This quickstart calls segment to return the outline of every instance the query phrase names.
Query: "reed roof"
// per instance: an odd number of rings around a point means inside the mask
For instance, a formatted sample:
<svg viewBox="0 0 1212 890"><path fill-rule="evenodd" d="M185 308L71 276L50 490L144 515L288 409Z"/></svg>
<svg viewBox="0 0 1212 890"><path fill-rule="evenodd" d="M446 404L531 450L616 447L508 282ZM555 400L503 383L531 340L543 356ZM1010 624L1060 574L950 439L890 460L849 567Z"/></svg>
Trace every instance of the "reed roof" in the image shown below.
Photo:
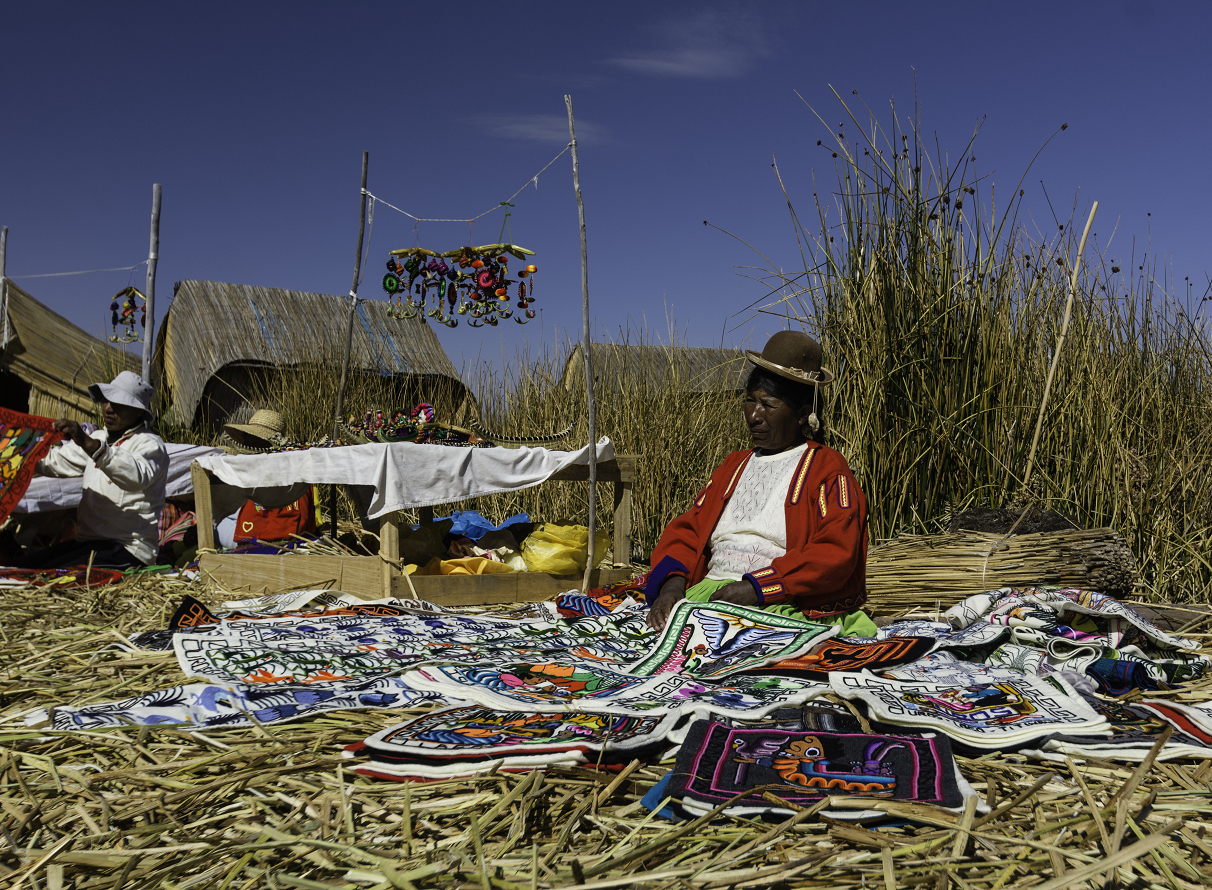
<svg viewBox="0 0 1212 890"><path fill-rule="evenodd" d="M591 352L596 387L621 389L630 384L644 384L651 387L671 387L679 391L695 393L735 393L743 390L750 367L742 350L721 348L603 343L592 343ZM563 380L566 387L583 386L583 346L577 343L564 366Z"/></svg>
<svg viewBox="0 0 1212 890"><path fill-rule="evenodd" d="M107 382L122 370L141 371L141 358L89 334L34 298L9 279L6 284L10 339L3 352L1 365L31 385L28 411L37 415L92 420L96 415L96 406L88 392L88 385L98 382Z"/></svg>
<svg viewBox="0 0 1212 890"><path fill-rule="evenodd" d="M172 400L171 419L182 426L191 425L208 380L221 369L232 364L260 365L280 368L315 363L339 365L343 354L348 308L348 297L220 282L189 280L177 283L175 295L162 323L156 347L155 367ZM358 303L353 332L350 370L396 377L448 378L461 387L458 374L430 326L419 319L401 320L388 317L386 301L371 300Z"/></svg>

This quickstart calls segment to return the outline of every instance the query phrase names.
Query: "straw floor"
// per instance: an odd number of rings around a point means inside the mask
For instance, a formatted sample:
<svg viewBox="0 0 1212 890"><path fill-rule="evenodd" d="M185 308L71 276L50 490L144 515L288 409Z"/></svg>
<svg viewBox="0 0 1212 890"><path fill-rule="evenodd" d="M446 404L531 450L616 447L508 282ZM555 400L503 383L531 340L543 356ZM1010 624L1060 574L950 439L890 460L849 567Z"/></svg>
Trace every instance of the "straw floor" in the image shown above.
<svg viewBox="0 0 1212 890"><path fill-rule="evenodd" d="M771 886L826 888L926 887L988 890L1101 886L1110 867L1124 886L1181 889L1212 884L1212 762L1040 764L997 754L961 762L961 769L994 809L986 818L889 801L877 804L909 822L877 831L831 823L807 809L779 825L735 820L677 826L649 816L637 801L669 765L633 764L618 776L579 769L417 784L364 780L344 770L339 748L403 718L400 712L345 712L299 723L199 734L163 727L60 735L27 730L17 716L35 706L107 700L183 682L171 653L135 653L105 648L126 632L162 626L186 587L150 578L88 593L2 589L0 713L0 883L28 888L406 888L601 888L634 886L675 890ZM1212 698L1210 683L1183 700Z"/></svg>

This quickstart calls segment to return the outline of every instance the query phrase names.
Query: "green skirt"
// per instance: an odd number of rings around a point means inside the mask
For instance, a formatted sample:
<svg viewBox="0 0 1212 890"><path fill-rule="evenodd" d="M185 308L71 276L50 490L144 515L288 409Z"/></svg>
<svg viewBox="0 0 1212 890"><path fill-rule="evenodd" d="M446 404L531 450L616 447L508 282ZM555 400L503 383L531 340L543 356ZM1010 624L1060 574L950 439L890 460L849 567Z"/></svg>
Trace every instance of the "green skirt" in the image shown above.
<svg viewBox="0 0 1212 890"><path fill-rule="evenodd" d="M817 624L832 625L840 625L840 636L867 638L875 637L879 630L870 618L860 610L829 617L812 619L807 618L801 610L790 604L771 604L759 608L784 617L797 618ZM706 579L686 590L685 598L693 602L708 603L715 592L734 582L726 580Z"/></svg>

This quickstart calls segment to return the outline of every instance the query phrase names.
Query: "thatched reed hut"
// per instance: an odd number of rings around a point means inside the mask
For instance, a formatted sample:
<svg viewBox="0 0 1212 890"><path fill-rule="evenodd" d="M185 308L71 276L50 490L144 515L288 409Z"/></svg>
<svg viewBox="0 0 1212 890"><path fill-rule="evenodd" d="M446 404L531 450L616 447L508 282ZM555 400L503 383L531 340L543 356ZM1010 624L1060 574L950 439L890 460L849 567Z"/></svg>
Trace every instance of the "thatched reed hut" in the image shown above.
<svg viewBox="0 0 1212 890"><path fill-rule="evenodd" d="M664 388L691 394L733 396L743 391L749 368L742 350L721 348L603 343L593 343L590 350L597 393L624 391L637 385L648 390ZM562 380L566 388L584 388L583 345L577 344L571 352L565 365Z"/></svg>
<svg viewBox="0 0 1212 890"><path fill-rule="evenodd" d="M0 355L0 406L41 416L96 421L98 412L88 392L89 384L112 379L120 370L140 371L141 359L87 333L34 298L8 279L6 286L9 339Z"/></svg>
<svg viewBox="0 0 1212 890"><path fill-rule="evenodd" d="M348 315L348 297L209 281L186 280L174 285L174 298L162 322L155 347L154 364L156 382L170 403L166 419L182 427L197 427L214 434L223 423L244 421L257 407L279 407L263 403L281 374L317 373L326 382L339 376ZM431 327L417 319L400 320L388 317L386 301L369 300L359 303L353 328L351 375L376 378L387 383L389 407L406 407L415 399L436 399L453 410L467 392ZM326 397L317 390L315 399Z"/></svg>

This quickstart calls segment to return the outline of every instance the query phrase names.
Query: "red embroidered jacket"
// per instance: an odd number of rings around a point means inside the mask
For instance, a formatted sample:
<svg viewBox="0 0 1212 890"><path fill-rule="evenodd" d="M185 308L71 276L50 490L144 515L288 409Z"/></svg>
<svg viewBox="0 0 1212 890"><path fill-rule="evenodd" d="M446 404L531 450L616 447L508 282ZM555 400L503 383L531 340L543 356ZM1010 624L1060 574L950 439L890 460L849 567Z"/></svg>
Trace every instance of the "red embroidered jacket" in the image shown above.
<svg viewBox="0 0 1212 890"><path fill-rule="evenodd" d="M866 602L865 577L867 542L867 502L846 460L835 450L810 441L792 477L785 501L787 552L771 564L743 576L755 586L759 605L792 603L808 615L822 616L853 611ZM645 591L649 603L654 602L664 581L672 575L686 576L689 587L704 579L710 558L710 537L754 450L750 449L730 454L697 497L692 508L668 524L652 555L653 568Z"/></svg>

